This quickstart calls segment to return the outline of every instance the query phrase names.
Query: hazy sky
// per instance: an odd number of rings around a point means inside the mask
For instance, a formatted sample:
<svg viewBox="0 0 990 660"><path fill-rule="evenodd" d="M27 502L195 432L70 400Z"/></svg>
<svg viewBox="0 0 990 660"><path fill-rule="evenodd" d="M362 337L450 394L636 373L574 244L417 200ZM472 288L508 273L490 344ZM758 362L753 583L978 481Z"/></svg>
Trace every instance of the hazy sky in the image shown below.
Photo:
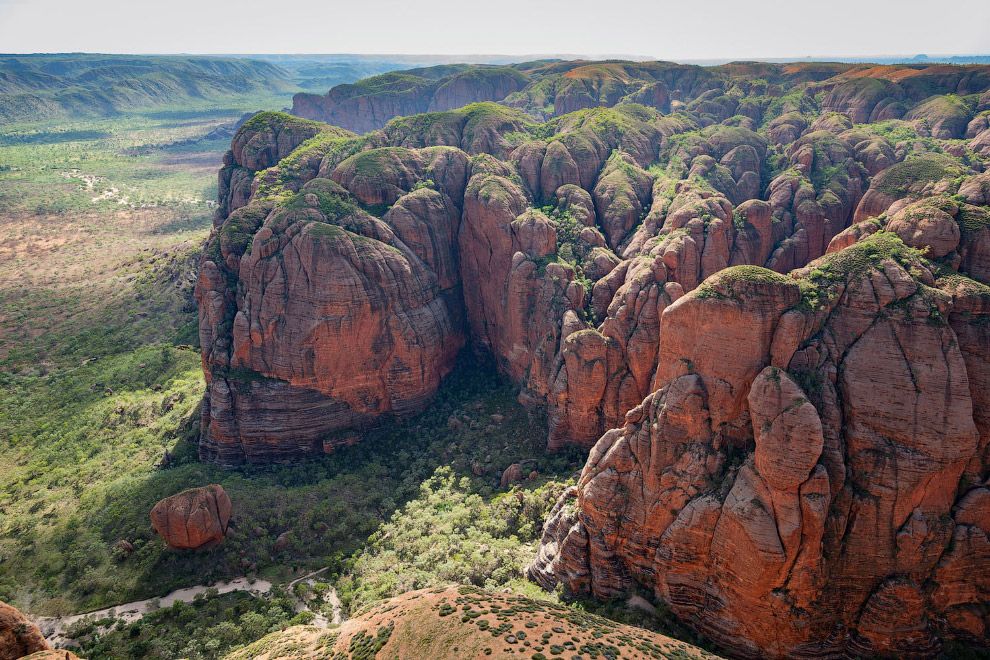
<svg viewBox="0 0 990 660"><path fill-rule="evenodd" d="M615 53L675 59L990 53L990 0L747 0L570 0L562 3L533 0L497 0L481 3L470 0L246 0L231 2L201 0L0 0L0 52L86 51L144 53L422 53L451 54Z"/></svg>

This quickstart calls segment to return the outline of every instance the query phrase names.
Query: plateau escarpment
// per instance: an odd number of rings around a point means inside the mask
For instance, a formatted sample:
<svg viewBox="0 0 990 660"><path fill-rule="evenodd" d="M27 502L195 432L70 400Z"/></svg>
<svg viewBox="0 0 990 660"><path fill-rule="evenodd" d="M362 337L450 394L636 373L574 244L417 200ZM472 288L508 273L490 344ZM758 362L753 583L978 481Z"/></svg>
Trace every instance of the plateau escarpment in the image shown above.
<svg viewBox="0 0 990 660"><path fill-rule="evenodd" d="M541 122L505 101L399 118L364 136L281 113L259 114L239 130L220 176L220 206L197 286L204 369L208 373L200 456L226 465L293 458L352 442L363 426L424 409L464 345L492 356L500 372L518 385L522 402L548 409L548 448L572 444L594 448L578 485L555 509L530 576L542 584L607 598L642 589L665 601L680 618L738 655L931 654L946 640L979 641L988 635L990 424L985 390L990 376L990 183L980 145L986 70L979 67L874 67L734 64L719 68L682 67L666 82L672 114L635 102L661 90L609 92L617 63L555 63L557 76L595 68L580 80L596 104ZM979 131L974 138L959 137L959 125Z"/></svg>

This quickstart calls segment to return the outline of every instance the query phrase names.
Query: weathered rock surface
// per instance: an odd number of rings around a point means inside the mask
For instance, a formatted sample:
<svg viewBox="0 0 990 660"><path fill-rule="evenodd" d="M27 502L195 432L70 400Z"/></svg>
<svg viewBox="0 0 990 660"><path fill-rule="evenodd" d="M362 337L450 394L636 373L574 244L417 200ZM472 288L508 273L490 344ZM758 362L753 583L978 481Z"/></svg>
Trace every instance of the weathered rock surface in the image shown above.
<svg viewBox="0 0 990 660"><path fill-rule="evenodd" d="M519 76L563 76L569 82L554 93L586 109L555 119L552 140L518 137L543 132L517 110L487 103L397 120L361 139L313 122L270 113L259 115L236 136L222 178L215 257L204 260L197 292L201 313L201 342L209 383L201 455L224 464L282 459L334 449L334 434L374 423L387 414L410 414L424 408L464 343L493 355L500 370L523 387L523 401L549 404L549 445L590 444L653 390L662 309L729 265L762 265L783 273L851 243L882 225L977 277L986 270L988 236L977 213L957 212L925 225L891 220L910 202L957 192L982 198L968 167L943 154L912 153L833 110L813 119L785 104L780 115L766 123L767 137L755 131L764 113L759 103L720 92L710 76L752 76L749 66L706 71L676 66L633 65L527 67ZM844 86L889 89L896 66L829 82L829 70L767 68L759 73L784 86L797 79L829 87L836 99ZM688 101L678 115L661 116L643 105L617 104L643 76L656 76L645 95L666 93ZM471 84L471 68L440 76L452 88ZM932 84L972 86L979 82L943 74ZM477 79L485 86L509 72L494 71ZM780 145L777 165L768 165L770 145ZM370 375L361 379L333 377L356 370ZM314 136L304 149L290 149L306 136ZM665 171L645 169L659 159ZM919 101L940 107L931 94ZM802 104L814 103L810 86Z"/></svg>
<svg viewBox="0 0 990 660"><path fill-rule="evenodd" d="M187 490L159 501L150 512L152 526L170 547L178 549L194 549L217 544L225 538L232 511L232 505L229 497L220 485L214 484L207 486Z"/></svg>
<svg viewBox="0 0 990 660"><path fill-rule="evenodd" d="M35 653L48 651L52 648L45 639L38 628L17 609L5 603L0 600L0 660L15 660Z"/></svg>
<svg viewBox="0 0 990 660"><path fill-rule="evenodd" d="M209 373L200 455L224 464L292 457L331 450L338 443L327 439L328 434L365 425L387 413L408 414L424 408L464 343L457 242L468 157L456 148L436 147L419 150L401 148L369 150L342 161L332 173L347 189L329 179L313 178L294 194L291 203L278 206L253 204L234 213L223 227L218 238L221 259L204 261L197 288L200 311L200 340ZM233 233L244 213L254 213L250 231ZM360 206L391 205L379 219ZM436 169L436 180L418 188L428 169ZM227 285L231 276L242 284L236 292ZM229 248L223 237L233 234Z"/></svg>
<svg viewBox="0 0 990 660"><path fill-rule="evenodd" d="M786 278L755 270L727 269L672 305L662 314L656 390L626 416L624 427L608 431L593 448L572 504L561 504L546 526L543 549L529 574L544 586L562 582L568 591L610 598L644 587L706 635L744 657L828 656L837 653L927 656L943 638L983 639L990 623L972 604L990 593L990 572L976 568L965 588L954 571L986 561L982 486L990 465L986 461L981 393L971 393L969 375L983 378L985 312L976 299L990 301L990 290L963 277L971 293L951 296L933 287L933 275L895 239L886 234L866 238Z"/></svg>
<svg viewBox="0 0 990 660"><path fill-rule="evenodd" d="M742 656L926 655L946 640L979 641L988 631L984 502L990 451L989 387L990 185L978 139L986 132L977 95L990 87L986 67L736 63L710 69L663 63L555 62L491 68L454 67L389 76L330 93L341 112L368 122L363 136L282 115L264 115L236 139L222 174L216 228L199 272L200 338L208 384L199 454L222 464L287 460L352 443L362 427L424 409L463 346L490 355L526 405L547 406L548 448L595 445L578 488L553 511L532 577L547 587L562 581L571 592L610 597L645 589L698 630ZM390 119L423 102L433 113ZM526 473L521 467L506 474L506 486Z"/></svg>

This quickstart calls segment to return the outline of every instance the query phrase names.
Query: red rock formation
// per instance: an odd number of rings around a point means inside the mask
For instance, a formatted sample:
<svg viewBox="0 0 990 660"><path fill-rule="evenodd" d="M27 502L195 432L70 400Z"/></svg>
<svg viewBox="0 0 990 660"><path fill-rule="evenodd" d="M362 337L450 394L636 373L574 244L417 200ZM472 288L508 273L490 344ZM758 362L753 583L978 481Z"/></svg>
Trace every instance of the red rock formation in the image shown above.
<svg viewBox="0 0 990 660"><path fill-rule="evenodd" d="M19 611L15 608L5 603L0 600L0 660L15 660L36 653L48 651L52 648L45 639L38 628Z"/></svg>
<svg viewBox="0 0 990 660"><path fill-rule="evenodd" d="M854 217L894 214L913 199L951 190L950 178L966 171L948 158L923 154L898 164L906 152L840 114L827 113L811 122L796 112L784 112L767 127L792 167L770 181L762 202L767 140L741 125L755 126L763 111L695 81L692 115L661 117L641 106L583 110L556 121L553 139L517 142L532 126L519 112L488 103L393 122L384 130L356 140L304 121L298 127L281 115L264 115L236 137L222 193L216 258L204 260L200 278L201 340L210 388L205 414L204 457L226 463L296 456L336 446L326 435L371 423L387 412L409 413L424 407L468 334L475 348L493 353L499 368L524 388L524 400L550 404L550 444L589 443L652 390L662 308L727 265L760 264L784 272L856 240L880 225L863 223L843 234ZM983 272L988 236L970 211L959 215L960 242L945 254L967 272ZM374 285L354 300L351 288L336 288L327 281L298 278L286 269L286 249L289 269L307 273L298 257L362 274L371 260ZM672 75L669 67L634 69L624 66L559 69L580 88L610 97L616 71ZM313 335L311 315L333 299L365 328L364 343L354 341L351 324ZM355 250L305 226L325 222L370 240L375 250ZM305 149L278 163L298 137L316 130L336 146ZM333 374L372 365L370 382L335 382ZM412 343L386 320L416 317ZM382 276L397 271L426 287L419 291ZM746 117L700 130L696 127L732 111ZM328 206L302 189L313 184L338 201ZM655 160L658 152L668 171L660 177L642 168ZM271 194L298 191L290 212ZM527 209L550 202L558 207L551 218ZM330 358L328 346L348 345L348 358ZM371 344L399 347L382 362ZM679 95L676 78L664 77L657 84ZM928 239L907 236L921 228L910 222L903 236L918 245ZM379 219L343 207L355 205L382 215ZM740 75L741 69L727 66L726 75ZM400 363L405 377L390 377ZM810 91L797 107L813 103ZM953 223L941 223L952 239ZM495 155L468 159L463 153Z"/></svg>
<svg viewBox="0 0 990 660"><path fill-rule="evenodd" d="M986 531L970 513L982 496L963 475L967 469L984 478L987 469L973 394L968 387L969 362L978 378L985 350L976 348L985 315L954 313L952 298L915 280L909 270L932 286L932 275L891 237L869 238L808 267L793 280L757 270L727 269L669 307L662 316L656 390L626 416L625 427L607 432L593 449L578 486L576 503L560 509L547 525L545 545L530 574L544 585L560 580L572 592L615 598L638 584L667 602L676 614L742 657L783 657L857 653L928 654L942 635L980 639L988 623L972 604L990 593L990 574L977 568L971 585L958 586L958 570L984 562ZM948 625L937 623L944 608L956 608Z"/></svg>
<svg viewBox="0 0 990 660"><path fill-rule="evenodd" d="M220 543L225 537L232 510L231 502L221 485L213 484L208 486L190 489L161 500L151 509L150 516L153 528L166 542L170 547L178 549L195 549Z"/></svg>
<svg viewBox="0 0 990 660"><path fill-rule="evenodd" d="M463 344L490 355L529 405L546 405L551 450L570 443L594 447L578 488L554 509L532 577L605 598L645 588L691 626L742 656L929 654L944 640L986 637L986 497L990 452L988 295L979 281L990 281L990 191L980 158L940 136L961 131L954 99L931 95L981 91L982 69L734 64L706 74L679 65L552 63L524 70L530 81L501 106L489 103L397 120L359 139L325 128L305 147L283 155L278 125L235 140L247 146L229 155L218 226L202 265L197 291L207 395L200 455L224 464L287 459L352 442L356 428L425 408ZM678 113L666 116L627 101L661 99L664 91ZM770 106L738 90L766 91L755 74L784 95ZM563 113L571 104L582 109L539 126L526 117ZM875 128L860 123L910 114L910 120Z"/></svg>
<svg viewBox="0 0 990 660"><path fill-rule="evenodd" d="M908 245L922 250L929 257L939 259L956 250L959 245L961 234L959 226L954 217L957 212L955 205L934 203L929 199L905 207L892 216L885 228L895 233Z"/></svg>
<svg viewBox="0 0 990 660"><path fill-rule="evenodd" d="M450 368L464 340L455 250L467 157L455 149L437 148L416 151L402 149L365 151L360 161L345 160L333 173L361 203L394 205L379 220L348 200L348 190L320 177L307 183L290 204L274 209L251 239L251 251L238 259L236 274L243 287L233 301L218 268L204 263L197 291L201 309L201 342L212 373L204 413L205 427L199 450L204 457L228 464L326 451L326 434L359 426L387 412L406 414L423 409ZM433 186L413 190L427 166L444 173ZM361 175L367 168L383 173L379 178Z"/></svg>

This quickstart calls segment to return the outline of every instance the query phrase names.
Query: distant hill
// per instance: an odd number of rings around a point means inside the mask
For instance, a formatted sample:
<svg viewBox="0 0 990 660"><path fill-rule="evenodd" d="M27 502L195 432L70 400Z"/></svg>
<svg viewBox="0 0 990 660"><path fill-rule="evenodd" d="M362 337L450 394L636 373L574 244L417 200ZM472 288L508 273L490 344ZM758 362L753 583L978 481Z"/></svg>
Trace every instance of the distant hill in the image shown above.
<svg viewBox="0 0 990 660"><path fill-rule="evenodd" d="M984 91L988 73L986 66L933 64L923 61L894 65L841 62L789 62L738 61L711 66L660 61L590 60L541 60L505 65L481 64L448 64L392 71L333 87L326 94L298 93L293 97L292 113L301 117L321 121L360 133L380 129L395 117L452 110L477 102L494 102L520 110L540 122L584 109L630 103L644 105L665 113L687 110L708 116L707 123L722 121L735 114L753 117L788 94L826 94L834 87L858 78L883 80L875 83L850 83L846 88L866 85L892 86L901 105L896 113L892 108L887 118L898 118L929 96L949 93L963 95ZM859 92L847 88L851 103Z"/></svg>
<svg viewBox="0 0 990 660"><path fill-rule="evenodd" d="M402 69L435 65L443 63L443 59L435 56L369 55L331 54L296 55L270 54L252 55L233 55L233 57L253 59L271 63L285 70L294 84L303 91L323 93L337 85L354 82L369 77Z"/></svg>
<svg viewBox="0 0 990 660"><path fill-rule="evenodd" d="M269 62L238 58L195 56L151 56L76 54L0 55L0 123L67 117L90 117L111 116L129 111L188 102L227 98L233 95L270 94L287 94L298 89L287 71Z"/></svg>
<svg viewBox="0 0 990 660"><path fill-rule="evenodd" d="M293 115L326 122L357 132L365 132L381 128L394 117L455 109L471 103L493 101L519 109L541 121L582 109L601 106L610 107L624 101L638 103L666 112L706 94L718 97L741 85L740 92L749 94L750 86L758 83L779 95L784 88L800 82L817 82L854 69L858 65L833 63L768 64L757 62L739 62L713 67L705 67L660 61L648 62L613 60L594 61L584 60L565 61L544 59L508 65L450 64L394 71L333 87L326 94L298 93L293 98Z"/></svg>

